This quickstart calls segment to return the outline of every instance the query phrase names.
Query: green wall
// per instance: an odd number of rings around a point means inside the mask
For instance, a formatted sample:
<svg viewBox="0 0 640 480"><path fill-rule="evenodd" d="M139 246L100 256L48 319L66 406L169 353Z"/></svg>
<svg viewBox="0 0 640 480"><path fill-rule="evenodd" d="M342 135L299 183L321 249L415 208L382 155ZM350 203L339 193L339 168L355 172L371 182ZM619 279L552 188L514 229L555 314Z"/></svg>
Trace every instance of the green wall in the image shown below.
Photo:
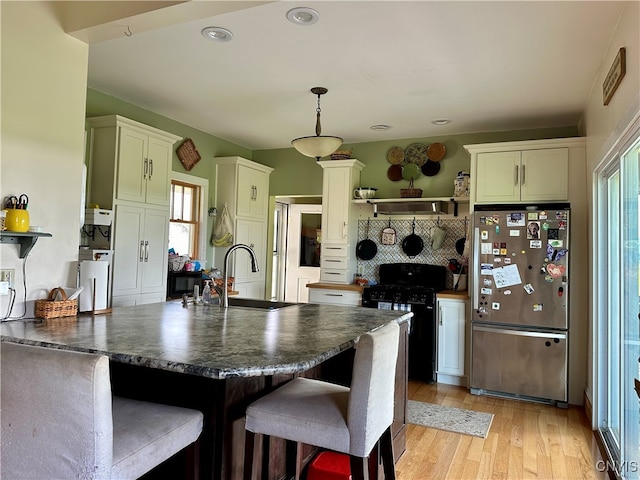
<svg viewBox="0 0 640 480"><path fill-rule="evenodd" d="M213 206L215 195L215 174L211 158L219 156L240 156L274 168L270 178L270 212L274 211L274 196L305 196L322 194L322 170L312 158L304 157L292 148L253 151L214 136L92 89L87 90L86 117L117 114L183 137L192 139L203 159L188 173L174 154L172 169L177 172L181 172L209 179L209 207ZM414 187L423 189L423 196L444 197L453 195L453 182L459 170L470 170L470 158L462 146L470 144L568 137L578 136L578 127L470 134L395 140L342 145L341 149L352 149L352 157L361 161L366 165L361 174L361 186L378 187L378 198L399 198L399 189L408 187L407 181L391 182L386 175L389 164L386 159L387 152L393 146L406 147L413 143L444 143L447 151L438 174L431 177L421 176L414 183ZM270 291L271 267L272 257L267 255L267 291ZM207 246L208 265L212 265L212 246ZM268 240L270 244L273 236L270 213ZM214 224L210 221L207 230L207 239L211 234Z"/></svg>
<svg viewBox="0 0 640 480"><path fill-rule="evenodd" d="M386 158L388 150L393 146L405 148L413 143L423 143L428 144L439 142L446 146L446 156L441 162L441 168L437 175L429 177L421 175L414 183L414 187L423 189L423 197L444 197L453 195L454 180L458 172L462 170L470 171L470 158L463 145L471 144L569 137L578 136L578 127L566 127L546 129L455 135L362 143L340 146L341 150L352 150L352 157L358 159L366 165L361 174L361 186L378 187L377 198L395 198L400 196L400 188L407 188L409 182L405 181L392 182L387 177L387 170L390 165ZM253 160L271 167L275 169L271 176L270 187L270 195L322 195L322 170L312 158L305 157L291 148L274 150L257 150L253 152Z"/></svg>

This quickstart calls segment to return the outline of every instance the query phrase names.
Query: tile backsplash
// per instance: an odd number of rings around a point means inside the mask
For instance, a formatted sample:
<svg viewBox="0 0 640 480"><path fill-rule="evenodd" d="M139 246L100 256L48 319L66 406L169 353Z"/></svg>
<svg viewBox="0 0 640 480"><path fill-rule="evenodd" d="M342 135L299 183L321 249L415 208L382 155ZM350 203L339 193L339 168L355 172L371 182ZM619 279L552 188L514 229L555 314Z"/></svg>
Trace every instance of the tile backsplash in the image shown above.
<svg viewBox="0 0 640 480"><path fill-rule="evenodd" d="M369 220L369 231L368 238L374 241L377 246L377 254L370 260L357 260L358 270L365 279L379 281L378 270L379 264L390 263L426 263L448 267L449 259L455 258L461 263L467 263L463 256L457 253L455 246L458 239L466 237L470 219L465 217L449 218L430 217L426 219L422 217L415 220L415 233L422 238L424 245L423 251L415 257L409 257L402 250L402 240L412 233L412 219L395 219L391 216L391 219L372 218L368 220L362 218L358 220L358 241L367 238L367 224ZM433 250L431 244L431 229L437 225L445 231L446 235L440 249ZM396 243L392 245L383 245L381 239L383 229L390 226L396 231ZM448 270L446 287L449 289L453 288L453 274Z"/></svg>

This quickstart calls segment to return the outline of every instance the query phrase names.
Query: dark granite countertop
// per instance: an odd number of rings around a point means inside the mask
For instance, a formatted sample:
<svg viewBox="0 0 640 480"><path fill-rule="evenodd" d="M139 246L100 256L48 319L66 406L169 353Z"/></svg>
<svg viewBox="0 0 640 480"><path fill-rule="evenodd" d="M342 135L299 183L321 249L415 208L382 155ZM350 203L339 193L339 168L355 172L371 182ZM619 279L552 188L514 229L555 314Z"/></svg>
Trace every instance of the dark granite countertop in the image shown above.
<svg viewBox="0 0 640 480"><path fill-rule="evenodd" d="M89 315L56 319L6 322L0 324L0 340L61 349L106 354L113 361L218 379L292 373L304 371L353 346L360 335L392 321L407 321L413 313L351 307L310 304L302 304L271 311L231 306L226 312L215 306L183 306L178 301L139 306L114 308L112 313L93 317Z"/></svg>

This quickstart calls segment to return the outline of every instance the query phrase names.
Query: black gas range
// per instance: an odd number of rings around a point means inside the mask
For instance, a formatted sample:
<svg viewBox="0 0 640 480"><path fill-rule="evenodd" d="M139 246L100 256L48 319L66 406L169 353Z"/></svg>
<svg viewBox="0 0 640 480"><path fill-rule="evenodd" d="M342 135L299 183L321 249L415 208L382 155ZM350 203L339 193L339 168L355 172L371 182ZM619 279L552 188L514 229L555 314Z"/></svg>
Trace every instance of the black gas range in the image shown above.
<svg viewBox="0 0 640 480"><path fill-rule="evenodd" d="M394 310L411 311L414 315L411 320L411 326L409 336L409 378L433 383L436 379L436 293L445 289L446 275L446 268L438 265L407 263L380 264L378 274L380 282L364 289L362 307Z"/></svg>

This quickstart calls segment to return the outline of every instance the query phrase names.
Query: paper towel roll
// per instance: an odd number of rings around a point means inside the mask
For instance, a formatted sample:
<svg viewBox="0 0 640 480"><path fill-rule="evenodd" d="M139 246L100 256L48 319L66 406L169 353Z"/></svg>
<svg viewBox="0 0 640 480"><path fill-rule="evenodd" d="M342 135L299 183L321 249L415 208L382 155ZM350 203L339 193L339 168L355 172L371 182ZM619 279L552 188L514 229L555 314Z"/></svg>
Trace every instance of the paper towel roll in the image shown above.
<svg viewBox="0 0 640 480"><path fill-rule="evenodd" d="M102 310L108 308L108 273L109 263L104 261L80 261L80 286L85 287L80 295L79 308L79 312L93 311L94 307L93 302L95 297L95 310ZM95 280L95 296L94 294L94 278Z"/></svg>

